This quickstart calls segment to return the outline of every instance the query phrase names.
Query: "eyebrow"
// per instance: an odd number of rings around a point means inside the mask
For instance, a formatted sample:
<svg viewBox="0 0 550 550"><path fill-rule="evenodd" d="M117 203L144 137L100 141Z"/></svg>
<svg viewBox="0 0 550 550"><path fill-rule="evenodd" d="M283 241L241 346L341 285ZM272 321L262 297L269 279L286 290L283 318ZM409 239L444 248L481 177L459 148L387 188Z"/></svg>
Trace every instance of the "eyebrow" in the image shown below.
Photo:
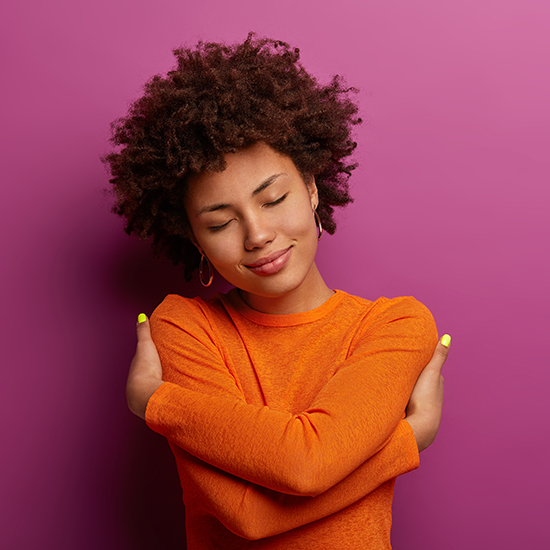
<svg viewBox="0 0 550 550"><path fill-rule="evenodd" d="M282 173L278 173L269 177L260 184L252 193L252 197L255 197L277 180L277 179L282 176L286 174ZM231 204L224 203L220 203L203 207L197 214L197 217L205 213L212 212L231 207Z"/></svg>

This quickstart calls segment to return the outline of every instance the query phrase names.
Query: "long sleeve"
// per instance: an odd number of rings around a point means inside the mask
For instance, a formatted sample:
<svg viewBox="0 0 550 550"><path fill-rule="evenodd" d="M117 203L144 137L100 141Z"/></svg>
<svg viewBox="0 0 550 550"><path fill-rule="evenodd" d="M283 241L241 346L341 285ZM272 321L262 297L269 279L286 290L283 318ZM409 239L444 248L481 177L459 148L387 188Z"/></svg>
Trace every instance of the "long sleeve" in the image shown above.
<svg viewBox="0 0 550 550"><path fill-rule="evenodd" d="M249 540L255 540L279 534L331 515L353 504L386 482L417 467L418 463L418 454L410 426L405 422L400 422L387 445L343 480L325 492L315 497L297 496L281 493L250 483L211 466L190 455L180 448L172 448L178 458L180 470L184 470L186 476L200 493L204 501L217 518L233 533Z"/></svg>
<svg viewBox="0 0 550 550"><path fill-rule="evenodd" d="M177 346L160 350L164 365L166 360L179 363L178 372L185 372L185 362L204 365L209 388L208 395L171 382L164 383L152 397L147 408L146 419L151 427L199 459L228 473L271 490L298 495L320 495L344 480L387 445L401 418L416 378L432 353L436 341L435 326L429 312L413 299L377 302L368 313L370 318L358 332L352 355L337 368L335 373L308 407L296 415L246 403L234 375L226 368L223 355L211 338L186 333L184 327L170 320L152 317L160 333L159 347L188 338L192 340L195 357L181 356Z"/></svg>

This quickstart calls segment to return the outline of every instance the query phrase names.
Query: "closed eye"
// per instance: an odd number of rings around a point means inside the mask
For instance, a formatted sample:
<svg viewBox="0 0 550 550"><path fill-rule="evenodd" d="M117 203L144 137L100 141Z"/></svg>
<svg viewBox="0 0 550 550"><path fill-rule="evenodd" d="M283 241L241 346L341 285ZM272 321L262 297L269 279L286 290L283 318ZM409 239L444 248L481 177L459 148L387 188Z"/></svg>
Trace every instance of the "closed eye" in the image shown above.
<svg viewBox="0 0 550 550"><path fill-rule="evenodd" d="M285 194L276 200L272 202L267 203L263 206L274 206L281 203L285 200L288 195L288 193L285 193Z"/></svg>
<svg viewBox="0 0 550 550"><path fill-rule="evenodd" d="M213 232L220 230L224 228L229 224L231 220L223 224L216 226L209 227L208 229Z"/></svg>
<svg viewBox="0 0 550 550"><path fill-rule="evenodd" d="M284 195L274 201L266 203L263 205L268 207L275 206L281 203L287 198L288 194L289 193L285 193ZM223 229L227 226L228 226L231 221L230 219L228 222L216 226L212 226L208 228L210 232L215 232Z"/></svg>

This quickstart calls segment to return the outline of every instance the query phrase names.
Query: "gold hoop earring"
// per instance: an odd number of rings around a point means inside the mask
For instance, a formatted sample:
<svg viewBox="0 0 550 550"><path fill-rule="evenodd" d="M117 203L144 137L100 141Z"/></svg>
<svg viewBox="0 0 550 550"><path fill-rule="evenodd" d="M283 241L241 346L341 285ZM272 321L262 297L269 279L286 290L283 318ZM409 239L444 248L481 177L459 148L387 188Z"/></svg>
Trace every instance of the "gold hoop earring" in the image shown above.
<svg viewBox="0 0 550 550"><path fill-rule="evenodd" d="M205 255L201 253L201 259L199 265L199 280L201 284L205 287L209 287L212 283L213 279L213 269L208 259ZM208 281L204 282L203 278L204 270L205 272L204 265L205 260L208 267L209 275Z"/></svg>
<svg viewBox="0 0 550 550"><path fill-rule="evenodd" d="M323 230L321 222L319 215L315 209L314 211L314 215L317 227L318 227L318 240L320 240L322 236L323 232Z"/></svg>

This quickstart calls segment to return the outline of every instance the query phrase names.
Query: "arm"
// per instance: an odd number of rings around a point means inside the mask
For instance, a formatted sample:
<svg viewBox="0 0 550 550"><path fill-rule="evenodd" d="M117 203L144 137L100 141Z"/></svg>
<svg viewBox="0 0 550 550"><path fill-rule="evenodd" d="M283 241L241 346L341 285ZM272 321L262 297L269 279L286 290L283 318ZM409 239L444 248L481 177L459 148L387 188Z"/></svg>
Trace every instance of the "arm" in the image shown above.
<svg viewBox="0 0 550 550"><path fill-rule="evenodd" d="M214 346L209 350L212 368L208 375L212 387L225 386L218 395L207 395L169 383L161 384L147 405L147 420L150 426L201 460L239 477L277 491L302 495L318 495L343 480L385 445L402 417L412 388L435 343L435 328L430 314L416 301L411 315L411 302L400 301L381 308L356 347L352 356L343 364L307 410L297 415L246 404L235 383ZM170 320L158 323L162 342L178 342L186 330ZM189 349L194 354L198 344L195 339ZM183 362L190 360L185 356L178 359Z"/></svg>
<svg viewBox="0 0 550 550"><path fill-rule="evenodd" d="M193 482L216 517L232 532L242 537L253 540L272 536L323 518L352 504L377 488L385 482L418 467L418 450L422 451L432 443L437 433L441 417L443 390L442 368L448 354L450 337L444 336L436 348L431 360L423 370L416 383L407 408L407 421L399 423L387 444L376 454L364 463L346 478L327 491L314 498L294 496L276 492L244 481L203 463L181 449L175 448L176 456L182 457L187 475ZM416 436L416 442L411 440L411 426Z"/></svg>
<svg viewBox="0 0 550 550"><path fill-rule="evenodd" d="M353 504L386 482L417 467L418 463L418 454L414 439L406 422L402 422L386 446L346 478L327 491L315 497L294 496L277 492L245 481L213 467L186 453L183 449L172 446L178 461L180 472L184 470L186 476L194 485L212 512L226 528L235 534L249 540L254 540L279 534L323 518L339 511Z"/></svg>
<svg viewBox="0 0 550 550"><path fill-rule="evenodd" d="M441 371L448 355L451 337L447 334L442 337L435 350L431 360L421 373L416 383L408 403L406 420L412 428L417 444L420 453L433 443L437 434L442 416L444 381Z"/></svg>
<svg viewBox="0 0 550 550"><path fill-rule="evenodd" d="M376 454L338 484L316 498L300 497L282 494L244 481L202 462L179 448L172 446L179 463L180 474L184 471L186 476L195 486L208 506L220 521L232 532L247 539L258 539L278 534L322 518L349 506L387 481L418 466L418 455L415 442L407 422L400 422L387 444ZM418 380L409 404L408 413L414 403L415 413L406 417L410 424L415 414L425 412L422 402L428 400L433 408L434 400L430 400L430 388L424 379L427 372L439 373L446 356L446 349L439 344L433 357ZM152 374L154 387L158 386L160 375L160 362L149 333L148 322L138 327L138 351L142 359L141 363L148 363L145 374ZM432 423L428 436L433 438L437 429ZM206 386L203 391L217 393L211 386ZM422 437L422 429L417 432ZM417 393L422 387L422 394ZM132 377L130 372L129 385Z"/></svg>

